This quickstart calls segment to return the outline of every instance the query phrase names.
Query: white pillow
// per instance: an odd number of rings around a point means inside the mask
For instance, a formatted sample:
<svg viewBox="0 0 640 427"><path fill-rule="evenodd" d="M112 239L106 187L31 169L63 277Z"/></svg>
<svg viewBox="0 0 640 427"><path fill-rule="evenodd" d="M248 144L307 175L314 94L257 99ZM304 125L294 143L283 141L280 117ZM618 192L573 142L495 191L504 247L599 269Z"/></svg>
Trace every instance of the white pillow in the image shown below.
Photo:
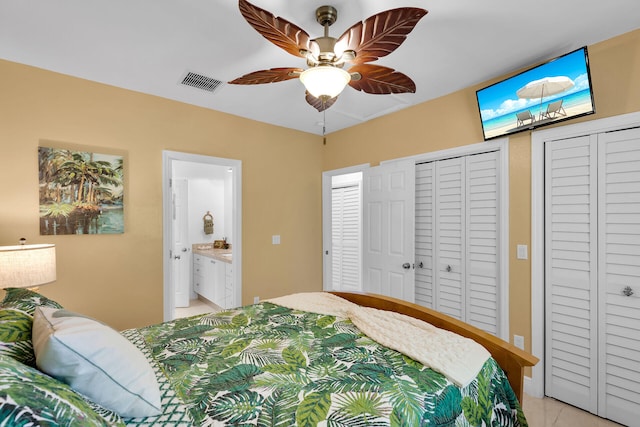
<svg viewBox="0 0 640 427"><path fill-rule="evenodd" d="M97 403L116 412L122 417L141 417L161 415L160 390L153 370L143 354L130 342L115 330L93 319L62 309L43 307L37 307L34 316L32 337L36 359L36 364L42 371L68 384L75 390L87 396Z"/></svg>

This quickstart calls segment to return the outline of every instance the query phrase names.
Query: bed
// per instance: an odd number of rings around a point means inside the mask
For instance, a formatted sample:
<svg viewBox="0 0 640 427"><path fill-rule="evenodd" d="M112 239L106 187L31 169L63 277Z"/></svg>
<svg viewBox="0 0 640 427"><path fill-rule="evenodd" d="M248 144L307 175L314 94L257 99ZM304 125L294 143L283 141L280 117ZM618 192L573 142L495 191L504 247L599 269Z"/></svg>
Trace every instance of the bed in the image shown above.
<svg viewBox="0 0 640 427"><path fill-rule="evenodd" d="M117 333L96 321L64 310L60 304L26 290L9 290L0 308L0 425L152 426L411 426L426 425L449 426L527 426L521 407L523 369L538 362L533 356L473 327L417 305L378 295L343 293L312 293L295 295L295 305L286 297L225 311L186 318ZM425 348L438 347L423 340L421 332L438 340L448 333L411 319L423 320L476 341L450 336L464 353L473 354L479 342L492 356L448 368L457 356L433 357ZM420 339L405 339L410 357L365 335L361 328L382 341L415 327ZM61 350L51 350L68 330L82 327ZM89 363L89 368L70 362L82 349L68 355L69 347L87 347L79 363ZM387 327L370 327L369 317L386 325L396 325L390 334ZM118 392L108 391L115 380ZM430 368L419 362L425 356ZM87 370L89 377L75 378Z"/></svg>

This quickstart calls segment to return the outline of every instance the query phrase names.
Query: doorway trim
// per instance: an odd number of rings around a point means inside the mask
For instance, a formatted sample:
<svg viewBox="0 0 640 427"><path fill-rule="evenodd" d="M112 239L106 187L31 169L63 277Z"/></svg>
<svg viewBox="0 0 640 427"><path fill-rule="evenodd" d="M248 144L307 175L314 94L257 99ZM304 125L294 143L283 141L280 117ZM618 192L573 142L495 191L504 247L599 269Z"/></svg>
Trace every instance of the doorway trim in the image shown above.
<svg viewBox="0 0 640 427"><path fill-rule="evenodd" d="M203 155L163 150L162 154L163 158L162 162L163 226L163 316L164 322L174 319L175 301L174 288L171 276L171 257L172 231L171 220L172 208L171 185L170 181L174 161L184 161L232 168L232 201L233 223L232 227L233 245L233 282L236 288L235 302L242 305L242 185L241 181L242 173L242 164L240 160L221 158Z"/></svg>
<svg viewBox="0 0 640 427"><path fill-rule="evenodd" d="M544 177L545 173L544 152L545 141L564 139L640 126L640 112L627 114L562 126L555 128L532 132L531 139L531 318L532 354L541 360L532 369L532 376L530 384L525 380L525 392L537 398L544 397L544 375L545 371L544 348L544 306L545 274L544 255L545 251L544 242L544 218L545 214L544 197Z"/></svg>
<svg viewBox="0 0 640 427"><path fill-rule="evenodd" d="M332 290L332 235L332 177L335 176L361 172L370 167L370 163L366 163L350 167L326 171L322 173L322 223L323 247L322 251L323 267L323 290L328 292Z"/></svg>

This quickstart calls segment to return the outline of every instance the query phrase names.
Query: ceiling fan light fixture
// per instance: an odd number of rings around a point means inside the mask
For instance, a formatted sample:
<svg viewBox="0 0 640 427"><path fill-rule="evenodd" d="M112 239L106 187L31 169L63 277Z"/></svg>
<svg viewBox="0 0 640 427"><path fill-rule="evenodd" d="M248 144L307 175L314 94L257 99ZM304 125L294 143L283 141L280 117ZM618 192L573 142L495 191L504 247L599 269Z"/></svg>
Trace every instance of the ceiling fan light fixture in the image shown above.
<svg viewBox="0 0 640 427"><path fill-rule="evenodd" d="M292 55L306 60L307 70L295 67L281 67L255 71L230 81L229 84L244 85L264 84L285 81L299 77L306 89L305 102L322 113L336 102L337 97L348 84L355 90L371 94L416 93L416 85L410 77L391 68L370 63L390 54L400 46L422 17L429 13L425 9L410 7L401 7L380 12L352 25L338 38L329 36L329 28L337 19L337 10L331 6L322 6L316 9L316 20L324 29L324 34L320 37L313 38L304 30L293 23L277 16L270 12L252 4L247 0L238 0L240 12L249 25L269 41Z"/></svg>
<svg viewBox="0 0 640 427"><path fill-rule="evenodd" d="M351 79L351 75L346 70L329 65L322 65L310 68L302 72L299 77L308 92L316 98L324 97L333 98L341 93Z"/></svg>

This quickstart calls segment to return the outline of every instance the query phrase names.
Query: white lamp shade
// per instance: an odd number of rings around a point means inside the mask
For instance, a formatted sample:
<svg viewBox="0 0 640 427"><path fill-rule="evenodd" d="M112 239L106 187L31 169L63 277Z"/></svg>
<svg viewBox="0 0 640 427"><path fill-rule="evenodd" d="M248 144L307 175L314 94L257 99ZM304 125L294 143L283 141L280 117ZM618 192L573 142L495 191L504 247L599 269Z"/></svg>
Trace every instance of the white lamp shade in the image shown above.
<svg viewBox="0 0 640 427"><path fill-rule="evenodd" d="M36 244L30 245L7 246L0 247L0 288L7 288L11 287L20 288L24 288L35 287L56 281L56 257L54 244Z"/></svg>
<svg viewBox="0 0 640 427"><path fill-rule="evenodd" d="M317 98L324 96L332 98L340 94L351 79L351 75L343 69L332 66L321 65L307 69L301 73L299 78L309 93Z"/></svg>

